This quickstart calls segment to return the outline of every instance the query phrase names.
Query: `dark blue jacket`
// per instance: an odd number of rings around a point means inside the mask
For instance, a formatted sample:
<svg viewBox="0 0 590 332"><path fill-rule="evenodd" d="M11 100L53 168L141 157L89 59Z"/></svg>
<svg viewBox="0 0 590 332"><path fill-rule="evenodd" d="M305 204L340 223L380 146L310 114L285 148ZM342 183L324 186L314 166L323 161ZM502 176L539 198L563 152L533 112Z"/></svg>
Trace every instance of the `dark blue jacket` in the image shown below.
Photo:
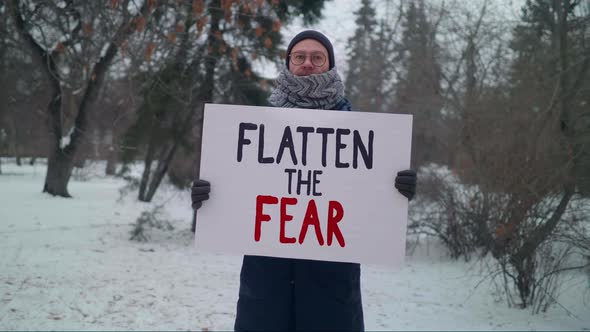
<svg viewBox="0 0 590 332"><path fill-rule="evenodd" d="M364 325L360 284L360 264L255 256L244 256L240 279L239 299L237 306L237 314L234 329L238 331L250 330L285 331L306 330L357 331L364 330ZM350 102L344 98L334 109L352 111Z"/></svg>

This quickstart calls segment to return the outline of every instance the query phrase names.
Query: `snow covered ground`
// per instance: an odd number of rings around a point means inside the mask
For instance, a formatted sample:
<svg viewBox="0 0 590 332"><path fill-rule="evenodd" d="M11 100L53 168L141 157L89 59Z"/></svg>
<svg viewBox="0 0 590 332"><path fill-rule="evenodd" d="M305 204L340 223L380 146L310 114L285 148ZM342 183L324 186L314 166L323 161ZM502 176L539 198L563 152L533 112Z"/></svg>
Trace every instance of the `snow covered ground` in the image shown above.
<svg viewBox="0 0 590 332"><path fill-rule="evenodd" d="M100 165L93 171L84 170L69 185L73 199L54 198L41 193L45 172L45 165L18 167L4 159L0 179L0 324L0 330L232 330L235 313L241 257L217 255L197 252L193 247L190 219L189 194L166 187L158 193L155 204L164 204L165 217L175 228L171 231L151 230L149 243L129 241L131 226L142 211L151 209L152 205L136 202L134 193L120 200L119 190L126 184L122 180L98 175L104 168ZM407 260L404 268L396 271L374 266L363 266L362 278L366 330L590 330L590 288L587 276L577 272L566 277L558 305L545 314L531 315L529 311L508 308L493 284L484 279L485 271L479 262L466 263L447 259L437 245L422 243Z"/></svg>

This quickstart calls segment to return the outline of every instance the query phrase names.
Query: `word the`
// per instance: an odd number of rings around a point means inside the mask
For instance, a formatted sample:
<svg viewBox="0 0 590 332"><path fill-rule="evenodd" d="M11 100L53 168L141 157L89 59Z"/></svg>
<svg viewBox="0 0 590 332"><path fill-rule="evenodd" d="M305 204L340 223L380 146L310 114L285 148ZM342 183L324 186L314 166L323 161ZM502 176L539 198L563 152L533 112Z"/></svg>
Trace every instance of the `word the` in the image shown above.
<svg viewBox="0 0 590 332"><path fill-rule="evenodd" d="M301 187L303 186L307 188L307 197L313 192L313 196L322 196L322 192L316 192L317 186L320 182L318 176L322 174L322 170L314 170L312 175L312 171L310 170L307 171L307 177L304 176L302 170L291 169L287 168L284 172L288 174L288 194L292 195L292 183L295 182L296 184L296 191L297 195L301 195ZM293 176L296 172L297 176Z"/></svg>

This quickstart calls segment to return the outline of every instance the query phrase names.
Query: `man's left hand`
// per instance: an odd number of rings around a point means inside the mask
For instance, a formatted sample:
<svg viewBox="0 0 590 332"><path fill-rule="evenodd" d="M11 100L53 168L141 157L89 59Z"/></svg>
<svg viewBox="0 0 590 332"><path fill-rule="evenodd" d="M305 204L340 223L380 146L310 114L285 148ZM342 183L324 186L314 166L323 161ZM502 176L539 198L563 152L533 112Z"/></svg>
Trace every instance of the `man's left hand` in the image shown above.
<svg viewBox="0 0 590 332"><path fill-rule="evenodd" d="M410 200L414 197L415 193L417 178L416 171L412 170L405 170L397 173L395 180L395 186L401 194Z"/></svg>

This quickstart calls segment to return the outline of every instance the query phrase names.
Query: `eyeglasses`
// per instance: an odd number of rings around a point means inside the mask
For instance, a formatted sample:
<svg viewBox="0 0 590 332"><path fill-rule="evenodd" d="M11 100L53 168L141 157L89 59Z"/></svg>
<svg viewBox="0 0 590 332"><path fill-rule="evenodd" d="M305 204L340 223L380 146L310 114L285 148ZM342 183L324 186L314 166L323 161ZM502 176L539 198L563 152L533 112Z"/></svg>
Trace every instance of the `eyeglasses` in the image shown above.
<svg viewBox="0 0 590 332"><path fill-rule="evenodd" d="M315 52L308 55L311 59L311 63L316 67L320 67L324 65L326 61L326 57L323 53L319 52ZM294 65L302 65L308 57L305 53L301 52L296 52L289 55L291 63Z"/></svg>

